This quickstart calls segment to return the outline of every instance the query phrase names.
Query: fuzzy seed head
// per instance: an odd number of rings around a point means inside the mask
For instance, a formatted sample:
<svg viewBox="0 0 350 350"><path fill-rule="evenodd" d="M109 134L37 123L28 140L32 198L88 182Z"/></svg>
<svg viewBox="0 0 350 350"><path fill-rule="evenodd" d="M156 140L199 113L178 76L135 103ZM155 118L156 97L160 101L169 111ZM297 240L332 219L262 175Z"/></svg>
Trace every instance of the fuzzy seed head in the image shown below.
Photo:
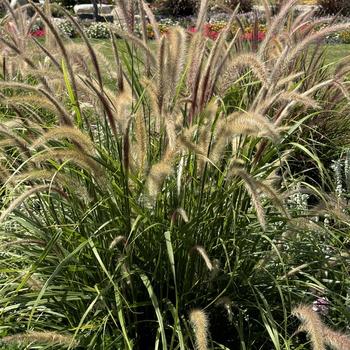
<svg viewBox="0 0 350 350"><path fill-rule="evenodd" d="M190 320L193 326L195 335L196 343L196 349L199 350L207 350L208 348L208 328L209 324L208 319L206 314L203 310L197 309L195 309L190 312Z"/></svg>

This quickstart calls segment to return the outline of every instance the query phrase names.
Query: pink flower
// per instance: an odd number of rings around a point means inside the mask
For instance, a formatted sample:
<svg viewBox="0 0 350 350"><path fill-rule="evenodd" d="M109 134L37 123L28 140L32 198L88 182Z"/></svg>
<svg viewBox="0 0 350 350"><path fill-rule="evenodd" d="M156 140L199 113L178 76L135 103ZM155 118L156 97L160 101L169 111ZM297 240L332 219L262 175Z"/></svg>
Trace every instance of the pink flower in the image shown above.
<svg viewBox="0 0 350 350"><path fill-rule="evenodd" d="M256 40L260 42L260 41L264 40L264 39L266 35L264 32L259 31L257 34L257 36L255 36L253 32L249 32L245 33L242 37L243 40L251 41Z"/></svg>
<svg viewBox="0 0 350 350"><path fill-rule="evenodd" d="M206 24L204 27L204 31L203 32L204 36L210 39L215 41L217 38L219 34L217 31L212 31L210 25ZM188 32L191 33L196 33L197 31L198 30L194 27L190 27L189 29L188 27Z"/></svg>
<svg viewBox="0 0 350 350"><path fill-rule="evenodd" d="M36 37L41 37L45 36L45 30L43 29L40 29L36 30L30 33L32 37L33 36Z"/></svg>
<svg viewBox="0 0 350 350"><path fill-rule="evenodd" d="M217 31L213 31L211 28L210 24L206 24L204 27L204 35L212 40L216 40L219 34Z"/></svg>
<svg viewBox="0 0 350 350"><path fill-rule="evenodd" d="M328 314L329 310L330 302L327 297L319 297L318 299L313 302L313 308L312 306L313 311L317 312L323 315L324 315Z"/></svg>

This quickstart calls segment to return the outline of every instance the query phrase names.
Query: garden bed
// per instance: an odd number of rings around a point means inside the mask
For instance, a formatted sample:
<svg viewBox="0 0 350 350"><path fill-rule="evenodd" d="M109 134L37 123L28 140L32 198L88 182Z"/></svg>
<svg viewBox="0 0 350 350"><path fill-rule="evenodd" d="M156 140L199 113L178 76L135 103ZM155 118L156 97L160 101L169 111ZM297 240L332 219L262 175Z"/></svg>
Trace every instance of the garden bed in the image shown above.
<svg viewBox="0 0 350 350"><path fill-rule="evenodd" d="M253 12L238 15L237 20L232 24L231 31L233 35L240 28L242 39L248 41L262 41L268 28L265 22L264 12L260 9ZM229 17L228 13L213 11L208 14L208 21L204 27L204 35L211 40L216 40L221 31L225 28ZM166 34L171 28L179 25L187 29L189 33L195 32L195 24L194 17L178 17L161 15L157 17L158 21L158 27L161 34ZM96 23L90 20L88 21L80 21L84 28L85 26L88 37L98 39L105 39L109 37L110 28L120 29L120 23L115 19L113 24L100 22ZM350 44L350 30L344 31L337 33L333 33L323 39L326 44ZM74 38L77 34L71 22L62 18L58 18L54 20L60 33L64 36ZM39 21L34 24L31 32L33 36L45 36L45 31L43 22ZM147 38L151 40L155 38L152 26L149 22L147 25ZM350 22L350 18L344 17L338 17L336 23L345 23ZM141 23L136 23L135 27L137 35L142 36ZM302 8L297 7L295 15L307 10L310 6L303 6ZM325 17L317 19L321 22L331 22L333 17ZM320 30L327 25L320 25L312 30Z"/></svg>

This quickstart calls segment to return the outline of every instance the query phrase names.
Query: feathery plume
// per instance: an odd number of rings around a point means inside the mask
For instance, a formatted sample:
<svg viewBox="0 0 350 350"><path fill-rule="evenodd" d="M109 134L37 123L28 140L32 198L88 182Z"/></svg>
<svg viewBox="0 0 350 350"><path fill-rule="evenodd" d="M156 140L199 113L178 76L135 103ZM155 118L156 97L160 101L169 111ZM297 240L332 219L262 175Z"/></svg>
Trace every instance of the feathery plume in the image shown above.
<svg viewBox="0 0 350 350"><path fill-rule="evenodd" d="M203 38L199 33L195 33L192 37L188 47L192 48L188 51L187 68L188 71L187 76L187 84L190 90L193 88L199 68L201 67L202 61L205 55L206 42Z"/></svg>
<svg viewBox="0 0 350 350"><path fill-rule="evenodd" d="M27 245L31 244L43 246L46 246L47 243L45 241L36 239L17 239L19 240L9 241L11 242L6 242L0 245L1 249L4 249L8 247L20 245Z"/></svg>
<svg viewBox="0 0 350 350"><path fill-rule="evenodd" d="M176 127L174 118L170 117L167 117L165 121L165 126L166 132L168 139L168 144L170 149L173 150L175 149L177 143L176 132Z"/></svg>
<svg viewBox="0 0 350 350"><path fill-rule="evenodd" d="M183 156L182 155L178 165L177 176L177 181L176 179L177 187L177 193L178 197L180 196L181 192L181 181L184 168L184 165L185 157Z"/></svg>
<svg viewBox="0 0 350 350"><path fill-rule="evenodd" d="M319 106L317 102L313 99L309 97L294 91L287 91L289 92L285 92L280 95L280 99L288 101L294 101L302 104L306 106L307 107L311 107L317 109L319 108Z"/></svg>
<svg viewBox="0 0 350 350"><path fill-rule="evenodd" d="M14 181L14 185L20 181L25 182L31 181L29 182L36 181L48 181L51 183L55 183L65 188L72 190L77 193L81 197L85 199L89 199L89 195L85 186L81 186L75 179L70 176L66 175L55 170L41 169L35 169L37 170L32 170L12 177L12 181Z"/></svg>
<svg viewBox="0 0 350 350"><path fill-rule="evenodd" d="M115 34L111 32L111 39L113 50L115 61L117 68L117 78L116 76L118 92L121 93L124 91L124 81L123 70L119 55L119 52L117 43L117 39Z"/></svg>
<svg viewBox="0 0 350 350"><path fill-rule="evenodd" d="M38 343L56 345L60 345L69 346L72 348L78 347L78 342L70 335L61 334L57 332L49 331L30 331L26 333L19 333L14 335L8 336L1 338L1 342L8 344L13 344L20 343L18 344Z"/></svg>
<svg viewBox="0 0 350 350"><path fill-rule="evenodd" d="M33 162L39 163L44 162L50 159L62 160L66 162L71 162L76 165L88 171L93 173L98 181L104 179L104 174L103 170L100 166L95 160L84 153L76 150L64 149L48 149L47 151L41 152L37 154L32 157Z"/></svg>
<svg viewBox="0 0 350 350"><path fill-rule="evenodd" d="M302 72L293 73L284 78L280 79L277 83L276 87L278 88L283 87L293 81L305 75L305 73L304 71L300 71Z"/></svg>
<svg viewBox="0 0 350 350"><path fill-rule="evenodd" d="M167 72L165 68L166 57L166 53L168 49L168 43L163 35L159 43L157 62L157 90L156 92L158 108L158 112L162 117L163 111L164 99L169 87L167 79Z"/></svg>
<svg viewBox="0 0 350 350"><path fill-rule="evenodd" d="M88 52L91 59L91 61L95 70L99 85L100 89L103 90L102 76L101 73L99 63L100 60L97 59L97 57L96 53L86 35L83 29L80 25L69 12L69 11L62 7L61 8L72 24L73 24L77 31L79 33L85 44ZM107 60L105 62L108 66Z"/></svg>
<svg viewBox="0 0 350 350"><path fill-rule="evenodd" d="M222 85L221 89L226 90L230 87L236 78L237 74L239 73L239 69L244 68L250 68L264 86L269 86L269 81L268 74L264 63L256 56L251 54L242 54L231 60L223 76L221 85Z"/></svg>
<svg viewBox="0 0 350 350"><path fill-rule="evenodd" d="M29 155L28 150L28 142L23 138L15 133L11 130L5 127L7 126L4 125L0 125L0 134L11 140L12 139L13 140L13 144L15 144L27 155Z"/></svg>
<svg viewBox="0 0 350 350"><path fill-rule="evenodd" d="M251 198L252 203L255 209L258 220L263 230L265 230L266 226L266 223L264 210L261 202L259 193L258 192L258 188L257 181L253 178L245 171L243 169L235 168L232 171L232 173L239 176L243 181L245 187L247 191Z"/></svg>
<svg viewBox="0 0 350 350"><path fill-rule="evenodd" d="M45 284L34 276L32 274L27 280L27 286L33 291L40 291L43 287L44 285Z"/></svg>
<svg viewBox="0 0 350 350"><path fill-rule="evenodd" d="M290 52L287 57L285 62L285 66L287 65L295 59L295 57L307 47L311 44L318 40L323 38L333 33L342 31L346 30L350 28L350 23L342 23L344 24L339 24L326 27L326 28L316 32L307 36L294 47Z"/></svg>
<svg viewBox="0 0 350 350"><path fill-rule="evenodd" d="M318 313L314 311L312 306L301 305L292 310L292 314L299 318L301 320L302 324L299 330L307 332L310 337L313 348L313 350L325 350L327 345L336 350L346 350L350 349L350 336L341 332L333 330L324 324L321 319Z"/></svg>
<svg viewBox="0 0 350 350"><path fill-rule="evenodd" d="M195 335L196 343L196 349L199 350L208 350L208 330L209 324L208 319L206 313L202 310L199 309L195 309L190 312L190 320L193 326Z"/></svg>
<svg viewBox="0 0 350 350"><path fill-rule="evenodd" d="M61 116L62 123L68 125L72 125L71 117L70 116L63 105L51 94L46 90L40 87L33 86L28 84L15 82L5 81L1 81L0 86L4 88L18 89L22 89L28 91L32 93L39 93L45 97L49 102L53 104Z"/></svg>
<svg viewBox="0 0 350 350"><path fill-rule="evenodd" d="M200 5L199 14L198 12L196 27L197 31L203 30L202 29L202 28L206 19L207 11L209 3L209 0L202 0L200 1Z"/></svg>
<svg viewBox="0 0 350 350"><path fill-rule="evenodd" d="M210 90L208 96L212 96L211 95L215 87L220 75L222 72L229 58L234 45L235 45L236 41L239 37L241 30L242 29L238 29L226 49L221 59L221 60L214 69L211 78L211 83Z"/></svg>
<svg viewBox="0 0 350 350"><path fill-rule="evenodd" d="M226 118L219 121L216 128L216 132L215 132L217 140L213 147L211 154L211 158L216 161L218 160L225 148L227 143L231 142L234 138L234 137L239 135L252 136L269 137L275 141L278 137L278 130L264 117L256 113L249 112L243 113L235 112Z"/></svg>
<svg viewBox="0 0 350 350"><path fill-rule="evenodd" d="M36 95L16 95L16 94L12 96L8 96L4 98L1 98L2 102L2 103L7 104L11 106L16 106L20 107L23 105L28 105L32 107L43 108L43 109L53 113L57 113L57 110L53 104L48 100Z"/></svg>
<svg viewBox="0 0 350 350"><path fill-rule="evenodd" d="M185 223L188 223L189 221L186 211L182 208L177 208L173 214L172 217L175 218L175 215L178 214L182 219Z"/></svg>
<svg viewBox="0 0 350 350"><path fill-rule="evenodd" d="M237 112L230 115L225 119L221 121L218 125L218 131L223 132L226 130L226 136L241 135L253 135L260 136L269 137L275 141L278 137L278 132L272 123L269 122L268 119L261 115L250 112L241 113Z"/></svg>
<svg viewBox="0 0 350 350"><path fill-rule="evenodd" d="M350 336L346 334L344 334L338 331L333 330L328 327L324 327L323 332L325 340L325 343L331 347L332 349L341 350L349 350L350 348Z"/></svg>
<svg viewBox="0 0 350 350"><path fill-rule="evenodd" d="M334 86L336 86L341 92L345 98L349 101L350 101L350 95L348 90L344 84L340 81L338 80L334 80Z"/></svg>
<svg viewBox="0 0 350 350"><path fill-rule="evenodd" d="M134 121L135 123L134 129L135 131L135 144L134 142L135 153L134 157L137 164L138 169L142 174L145 169L147 158L147 151L148 147L147 138L147 133L144 118L142 113L140 109L136 113Z"/></svg>
<svg viewBox="0 0 350 350"><path fill-rule="evenodd" d="M210 272L214 270L214 267L206 251L202 246L196 245L190 250L193 252L197 252L203 259L207 267Z"/></svg>
<svg viewBox="0 0 350 350"><path fill-rule="evenodd" d="M300 319L302 323L300 330L307 332L310 337L313 348L313 350L325 350L324 341L324 333L323 329L324 329L322 322L319 315L314 311L311 306L304 305L300 305L292 310L292 314Z"/></svg>
<svg viewBox="0 0 350 350"><path fill-rule="evenodd" d="M117 0L117 4L121 12L121 14L123 18L119 18L120 23L124 22L126 26L127 31L131 33L132 31L132 22L130 18L129 5L129 0ZM132 1L134 0L130 0Z"/></svg>
<svg viewBox="0 0 350 350"><path fill-rule="evenodd" d="M297 1L298 0L288 0L283 6L279 12L271 22L268 28L265 39L263 41L260 46L259 53L259 57L263 57L270 41L283 25L287 19L287 15L291 8Z"/></svg>
<svg viewBox="0 0 350 350"><path fill-rule="evenodd" d="M127 242L127 238L125 236L121 235L120 235L116 237L115 237L113 241L111 243L109 247L109 249L113 249L116 246L121 242L123 242L124 246L125 246Z"/></svg>
<svg viewBox="0 0 350 350"><path fill-rule="evenodd" d="M173 172L173 168L172 163L174 158L176 154L176 150L172 150L168 149L160 162L152 166L146 182L146 187L148 191L149 196L154 200L158 194L165 179L168 176Z"/></svg>
<svg viewBox="0 0 350 350"><path fill-rule="evenodd" d="M157 21L152 11L149 6L145 1L141 0L140 0L144 10L152 26L153 31L155 35L156 40L158 40L160 39L160 35L159 28Z"/></svg>
<svg viewBox="0 0 350 350"><path fill-rule="evenodd" d="M222 31L211 49L208 57L206 65L203 69L202 76L199 83L199 102L198 104L201 110L205 104L210 97L208 94L211 89L210 83L213 67L218 67L218 61L220 57L223 50L224 41L226 32Z"/></svg>
<svg viewBox="0 0 350 350"><path fill-rule="evenodd" d="M78 145L80 149L84 151L88 155L94 155L96 152L95 147L93 143L89 137L83 133L80 129L73 127L66 127L62 126L60 127L56 127L50 130L36 140L32 145L33 148L37 148L52 140L58 140L64 138L68 139Z"/></svg>
<svg viewBox="0 0 350 350"><path fill-rule="evenodd" d="M56 187L49 185L37 185L39 186L35 186L23 193L17 198L13 201L11 203L8 208L3 211L0 216L0 222L3 222L7 217L9 215L19 206L29 197L34 194L47 191L51 192L55 192L59 193L62 197L67 198L67 195L60 189Z"/></svg>
<svg viewBox="0 0 350 350"><path fill-rule="evenodd" d="M36 11L42 19L45 24L55 38L59 48L62 54L64 63L67 68L69 76L70 81L72 86L72 93L76 102L76 107L80 112L79 101L77 91L78 91L75 76L71 65L70 65L68 52L59 34L52 21L48 18L44 12L38 5L31 1L30 4Z"/></svg>
<svg viewBox="0 0 350 350"><path fill-rule="evenodd" d="M185 63L185 57L187 52L186 33L184 29L180 27L175 27L170 29L167 35L168 43L169 47L168 52L168 61L166 66L168 71L169 79L168 84L172 85L173 87L177 86L183 72L183 68Z"/></svg>

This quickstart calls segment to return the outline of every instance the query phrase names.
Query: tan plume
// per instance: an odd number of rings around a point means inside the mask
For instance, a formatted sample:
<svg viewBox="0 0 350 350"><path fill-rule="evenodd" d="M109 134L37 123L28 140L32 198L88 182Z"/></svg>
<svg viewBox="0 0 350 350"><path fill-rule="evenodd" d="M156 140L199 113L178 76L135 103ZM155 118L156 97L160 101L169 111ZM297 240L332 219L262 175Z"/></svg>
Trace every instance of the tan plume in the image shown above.
<svg viewBox="0 0 350 350"><path fill-rule="evenodd" d="M35 141L32 145L33 148L36 148L42 145L51 140L58 140L64 138L68 139L79 145L84 152L89 155L93 155L96 153L94 145L90 138L77 128L73 127L66 127L62 126L60 127L56 127L52 129L47 132L42 136Z"/></svg>
<svg viewBox="0 0 350 350"><path fill-rule="evenodd" d="M323 329L323 325L319 315L313 310L311 306L301 305L293 309L292 314L300 319L302 323L300 330L307 332L310 337L313 348L313 350L325 350L324 341Z"/></svg>
<svg viewBox="0 0 350 350"><path fill-rule="evenodd" d="M208 350L208 329L209 325L208 318L206 314L203 310L199 309L195 309L190 312L190 320L193 326L195 335L196 345L196 349L199 350Z"/></svg>
<svg viewBox="0 0 350 350"><path fill-rule="evenodd" d="M168 149L165 153L162 159L159 163L155 164L152 166L146 182L146 187L148 190L149 196L153 199L155 199L161 189L161 185L162 186L166 177L170 175L173 171L173 165L172 163L177 151Z"/></svg>
<svg viewBox="0 0 350 350"><path fill-rule="evenodd" d="M40 343L45 344L70 346L70 348L74 348L78 346L78 342L73 338L73 336L51 331L30 331L26 333L19 333L14 335L8 336L1 338L2 342L7 344L26 343Z"/></svg>
<svg viewBox="0 0 350 350"><path fill-rule="evenodd" d="M227 90L232 84L235 80L238 74L240 69L245 68L249 68L254 73L264 86L269 86L269 75L267 71L264 63L256 56L252 54L241 54L230 61L228 64L221 83L221 90Z"/></svg>
<svg viewBox="0 0 350 350"><path fill-rule="evenodd" d="M349 350L350 348L350 336L346 334L342 333L338 331L335 331L327 327L324 327L323 333L324 332L325 343L335 350Z"/></svg>
<svg viewBox="0 0 350 350"><path fill-rule="evenodd" d="M304 305L300 305L292 310L292 314L299 318L302 324L299 330L307 332L311 340L312 345L314 350L325 350L327 345L336 350L346 350L350 349L350 336L344 333L334 330L327 326L322 322L321 318L317 312L313 310L312 306Z"/></svg>
<svg viewBox="0 0 350 350"><path fill-rule="evenodd" d="M203 246L195 245L191 250L191 252L196 252L198 253L201 258L202 256L202 258L205 263L207 267L210 272L214 270L214 267L206 251Z"/></svg>

